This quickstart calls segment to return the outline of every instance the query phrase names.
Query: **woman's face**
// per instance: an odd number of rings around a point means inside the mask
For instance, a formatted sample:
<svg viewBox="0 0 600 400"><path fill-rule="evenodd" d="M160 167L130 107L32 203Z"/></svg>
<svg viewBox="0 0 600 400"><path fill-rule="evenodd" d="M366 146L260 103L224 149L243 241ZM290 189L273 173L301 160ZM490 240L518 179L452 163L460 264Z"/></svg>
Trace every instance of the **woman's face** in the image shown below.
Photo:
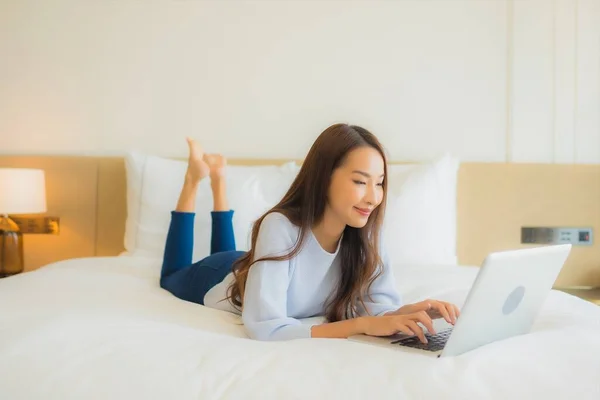
<svg viewBox="0 0 600 400"><path fill-rule="evenodd" d="M378 151L371 147L365 146L350 151L342 163L333 173L328 195L328 210L343 223L356 228L361 228L365 226L372 211L379 206L383 198L384 190L382 185L384 178L384 161Z"/></svg>

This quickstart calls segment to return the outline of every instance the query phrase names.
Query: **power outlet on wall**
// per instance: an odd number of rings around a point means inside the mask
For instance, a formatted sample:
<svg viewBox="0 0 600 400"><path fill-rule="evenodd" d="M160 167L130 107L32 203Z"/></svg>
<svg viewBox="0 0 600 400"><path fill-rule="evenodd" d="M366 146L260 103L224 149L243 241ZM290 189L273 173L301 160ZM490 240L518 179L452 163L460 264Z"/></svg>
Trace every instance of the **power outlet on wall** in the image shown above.
<svg viewBox="0 0 600 400"><path fill-rule="evenodd" d="M60 218L58 217L45 216L33 217L19 217L9 216L19 227L22 234L53 234L58 235L60 230Z"/></svg>
<svg viewBox="0 0 600 400"><path fill-rule="evenodd" d="M521 243L526 244L565 244L569 243L573 245L590 246L593 244L593 232L592 228L545 227L521 227Z"/></svg>

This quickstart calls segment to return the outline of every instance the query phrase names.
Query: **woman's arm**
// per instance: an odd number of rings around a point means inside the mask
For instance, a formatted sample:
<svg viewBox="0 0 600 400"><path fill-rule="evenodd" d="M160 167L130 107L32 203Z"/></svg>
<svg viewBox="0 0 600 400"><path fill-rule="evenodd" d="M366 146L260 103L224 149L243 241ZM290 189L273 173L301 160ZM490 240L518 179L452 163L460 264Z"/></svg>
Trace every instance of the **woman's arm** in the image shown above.
<svg viewBox="0 0 600 400"><path fill-rule="evenodd" d="M423 324L430 333L435 334L431 318L424 312L418 312L404 315L393 315L360 317L331 323L327 323L313 326L311 332L312 338L347 338L352 335L363 334L374 336L387 336L395 334L399 332L410 335L416 335L424 343L428 343L423 330L417 323Z"/></svg>
<svg viewBox="0 0 600 400"><path fill-rule="evenodd" d="M271 341L311 337L311 326L288 316L287 292L290 280L290 260L284 261L261 261L254 264L248 272L243 302L242 319L249 336L254 339ZM264 218L260 227L254 250L254 259L270 256L278 256L287 254L293 247L297 238L297 230L286 217L278 213L271 213Z"/></svg>
<svg viewBox="0 0 600 400"><path fill-rule="evenodd" d="M327 323L312 326L311 333L311 338L347 338L352 335L365 334L364 317L359 317L346 320L339 321L331 323Z"/></svg>

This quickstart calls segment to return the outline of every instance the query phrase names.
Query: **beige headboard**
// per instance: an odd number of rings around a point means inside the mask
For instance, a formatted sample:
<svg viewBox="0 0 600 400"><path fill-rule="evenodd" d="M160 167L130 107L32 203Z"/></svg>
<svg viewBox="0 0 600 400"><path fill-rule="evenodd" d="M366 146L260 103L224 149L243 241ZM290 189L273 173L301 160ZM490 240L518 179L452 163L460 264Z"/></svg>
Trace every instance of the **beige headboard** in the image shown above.
<svg viewBox="0 0 600 400"><path fill-rule="evenodd" d="M592 227L596 236L593 246L575 246L557 282L557 286L600 286L600 169L600 165L525 164L514 163L462 163L459 170L457 204L458 243L457 250L460 264L479 265L485 256L491 251L528 247L520 244L520 227L525 226L543 226ZM126 215L126 190L124 160L119 157L23 156L0 156L0 167L18 167L41 168L46 171L48 206L48 215L60 217L60 235L25 235L25 251L26 269L30 270L58 260L77 257L118 255L123 249L123 240ZM231 165L279 164L285 160L230 160Z"/></svg>

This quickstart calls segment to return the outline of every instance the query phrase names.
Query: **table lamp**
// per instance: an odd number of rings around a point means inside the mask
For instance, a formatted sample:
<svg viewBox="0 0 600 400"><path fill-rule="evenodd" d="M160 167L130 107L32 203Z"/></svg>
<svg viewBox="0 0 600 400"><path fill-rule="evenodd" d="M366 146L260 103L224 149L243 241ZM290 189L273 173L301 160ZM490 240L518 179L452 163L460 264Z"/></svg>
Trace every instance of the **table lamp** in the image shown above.
<svg viewBox="0 0 600 400"><path fill-rule="evenodd" d="M8 214L29 214L46 212L46 196L44 171L37 169L13 168L0 168L0 277L16 274L22 272L24 268L23 245L22 235L17 224L9 218Z"/></svg>

